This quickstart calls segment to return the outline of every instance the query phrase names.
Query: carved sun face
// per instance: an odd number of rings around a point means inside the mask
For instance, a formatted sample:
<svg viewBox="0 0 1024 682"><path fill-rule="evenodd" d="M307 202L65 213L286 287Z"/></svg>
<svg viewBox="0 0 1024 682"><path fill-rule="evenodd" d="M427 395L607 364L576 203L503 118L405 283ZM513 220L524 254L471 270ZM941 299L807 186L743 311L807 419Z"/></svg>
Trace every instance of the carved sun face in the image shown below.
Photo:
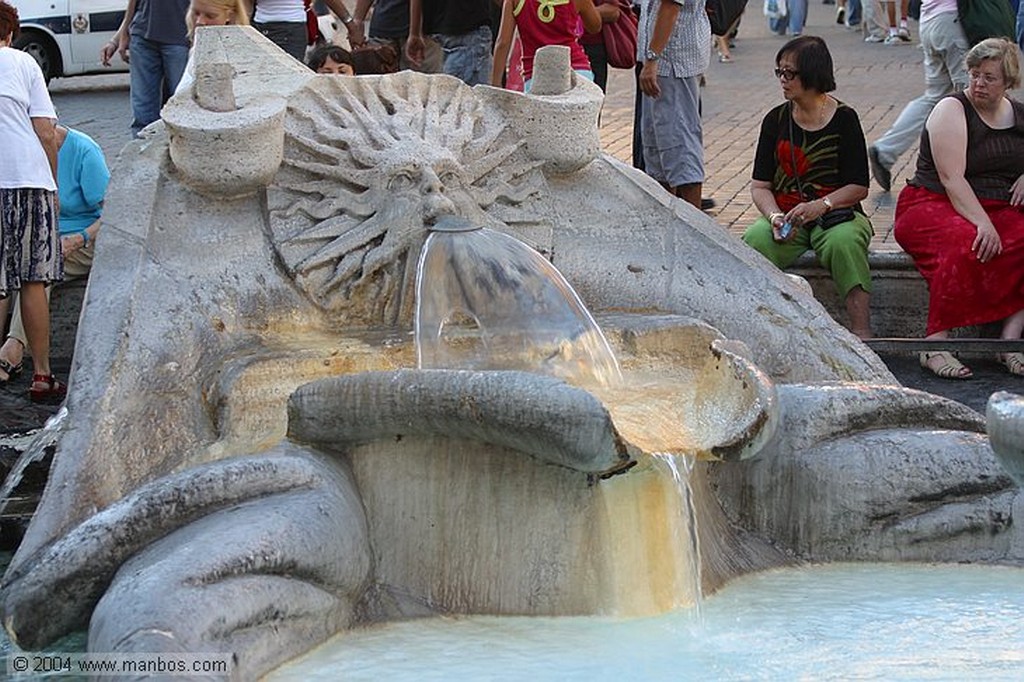
<svg viewBox="0 0 1024 682"><path fill-rule="evenodd" d="M289 102L284 161L267 194L272 238L290 274L321 308L367 325L392 325L410 313L416 257L431 224L444 215L459 215L483 226L502 226L489 212L494 207L516 205L538 191L542 182L537 162L528 158L522 144L497 113L480 106L471 88L452 78L403 73L386 77L345 79L317 77Z"/></svg>

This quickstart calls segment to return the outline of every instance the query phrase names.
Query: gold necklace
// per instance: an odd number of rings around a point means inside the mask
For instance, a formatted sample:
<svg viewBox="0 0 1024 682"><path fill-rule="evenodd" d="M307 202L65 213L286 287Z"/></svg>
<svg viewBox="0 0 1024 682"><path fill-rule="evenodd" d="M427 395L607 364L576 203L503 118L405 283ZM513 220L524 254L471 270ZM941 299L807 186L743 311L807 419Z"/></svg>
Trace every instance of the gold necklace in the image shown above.
<svg viewBox="0 0 1024 682"><path fill-rule="evenodd" d="M809 124L817 126L819 128L824 124L826 116L826 110L829 98L828 95L824 95L818 107L817 117L816 121L813 114L807 109L802 106L799 107L803 118Z"/></svg>

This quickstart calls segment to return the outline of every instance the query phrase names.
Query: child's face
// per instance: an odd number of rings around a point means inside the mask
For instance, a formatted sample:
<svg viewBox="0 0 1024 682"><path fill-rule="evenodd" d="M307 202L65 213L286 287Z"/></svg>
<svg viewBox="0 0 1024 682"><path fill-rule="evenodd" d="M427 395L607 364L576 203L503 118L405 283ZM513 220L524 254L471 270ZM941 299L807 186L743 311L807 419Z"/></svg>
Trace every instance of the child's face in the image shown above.
<svg viewBox="0 0 1024 682"><path fill-rule="evenodd" d="M196 26L226 25L232 23L234 18L234 11L229 9L225 9L215 4L209 0L192 0L191 5L191 11L194 24Z"/></svg>
<svg viewBox="0 0 1024 682"><path fill-rule="evenodd" d="M336 62L328 56L323 65L317 69L317 73L323 74L346 75L354 75L354 68L349 64Z"/></svg>

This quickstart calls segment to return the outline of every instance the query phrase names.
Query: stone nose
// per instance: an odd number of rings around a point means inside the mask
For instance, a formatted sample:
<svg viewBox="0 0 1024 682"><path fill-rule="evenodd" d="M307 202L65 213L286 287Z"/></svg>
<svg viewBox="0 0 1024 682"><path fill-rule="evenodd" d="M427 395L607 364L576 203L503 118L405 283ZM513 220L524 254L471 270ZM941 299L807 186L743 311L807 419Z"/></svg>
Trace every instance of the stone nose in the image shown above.
<svg viewBox="0 0 1024 682"><path fill-rule="evenodd" d="M432 224L439 218L446 215L457 215L457 210L455 204L442 192L436 191L425 194L423 205L425 222Z"/></svg>
<svg viewBox="0 0 1024 682"><path fill-rule="evenodd" d="M454 203L446 196L444 184L434 170L430 168L424 168L420 189L423 197L424 221L432 225L440 217L446 215L454 215L458 212Z"/></svg>

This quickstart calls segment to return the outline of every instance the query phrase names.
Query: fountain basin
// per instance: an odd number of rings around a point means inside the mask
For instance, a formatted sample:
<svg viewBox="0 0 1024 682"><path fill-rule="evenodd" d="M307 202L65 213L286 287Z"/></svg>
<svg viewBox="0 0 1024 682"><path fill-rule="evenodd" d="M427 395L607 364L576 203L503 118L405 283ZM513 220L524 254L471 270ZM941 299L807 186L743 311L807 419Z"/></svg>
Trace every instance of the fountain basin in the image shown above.
<svg viewBox="0 0 1024 682"><path fill-rule="evenodd" d="M817 679L959 679L1016 680L1024 660L1024 570L994 567L902 564L835 564L773 570L741 577L705 602L702 619L688 609L650 618L442 618L390 624L343 633L303 657L267 674L266 682L387 679L400 680L503 679L542 680Z"/></svg>

